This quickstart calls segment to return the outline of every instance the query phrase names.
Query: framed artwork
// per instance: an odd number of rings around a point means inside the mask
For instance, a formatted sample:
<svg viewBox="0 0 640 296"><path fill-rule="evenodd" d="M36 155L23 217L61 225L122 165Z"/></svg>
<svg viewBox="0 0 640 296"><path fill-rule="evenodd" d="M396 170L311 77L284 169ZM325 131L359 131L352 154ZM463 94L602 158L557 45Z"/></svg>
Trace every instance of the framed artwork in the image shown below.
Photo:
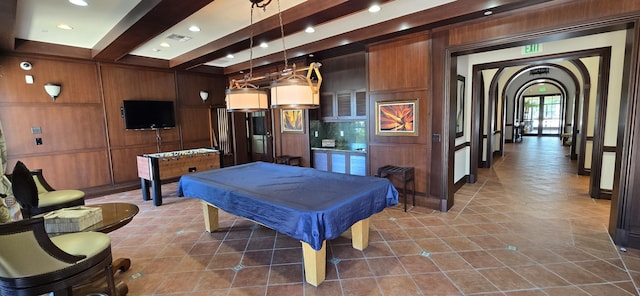
<svg viewBox="0 0 640 296"><path fill-rule="evenodd" d="M281 109L281 133L304 133L304 114L302 109Z"/></svg>
<svg viewBox="0 0 640 296"><path fill-rule="evenodd" d="M418 104L418 99L411 99L413 100L395 101L386 101L376 102L376 135L383 136L417 136Z"/></svg>
<svg viewBox="0 0 640 296"><path fill-rule="evenodd" d="M465 91L465 77L458 74L457 78L456 109L456 127L455 133L456 131L456 137L462 137L464 133L464 121L465 99L464 93Z"/></svg>

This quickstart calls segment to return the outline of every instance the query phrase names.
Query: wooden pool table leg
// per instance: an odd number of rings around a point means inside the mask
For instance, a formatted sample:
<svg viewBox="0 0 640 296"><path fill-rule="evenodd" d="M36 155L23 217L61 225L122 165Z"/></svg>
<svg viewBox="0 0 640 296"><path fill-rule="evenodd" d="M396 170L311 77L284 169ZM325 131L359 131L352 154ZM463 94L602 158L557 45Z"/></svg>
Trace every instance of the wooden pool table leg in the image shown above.
<svg viewBox="0 0 640 296"><path fill-rule="evenodd" d="M317 287L325 280L326 274L326 241L323 241L322 248L317 251L312 248L309 244L305 242L301 242L302 244L304 262L305 276L306 281L310 284Z"/></svg>
<svg viewBox="0 0 640 296"><path fill-rule="evenodd" d="M352 238L352 244L353 248L360 250L364 250L368 246L369 240L369 218L367 218L357 222L351 226Z"/></svg>
<svg viewBox="0 0 640 296"><path fill-rule="evenodd" d="M218 208L204 201L202 201L203 213L205 225L206 230L211 233L212 232L216 231L218 228Z"/></svg>

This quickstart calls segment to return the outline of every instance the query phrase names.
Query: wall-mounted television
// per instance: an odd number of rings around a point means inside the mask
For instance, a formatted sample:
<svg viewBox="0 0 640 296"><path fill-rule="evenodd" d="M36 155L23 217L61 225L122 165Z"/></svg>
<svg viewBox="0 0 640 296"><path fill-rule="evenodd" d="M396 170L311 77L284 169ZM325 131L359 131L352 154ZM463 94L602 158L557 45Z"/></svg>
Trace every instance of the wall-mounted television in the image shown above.
<svg viewBox="0 0 640 296"><path fill-rule="evenodd" d="M175 128L175 116L174 103L170 101L138 100L124 100L122 111L125 123L125 128L129 130L158 129Z"/></svg>

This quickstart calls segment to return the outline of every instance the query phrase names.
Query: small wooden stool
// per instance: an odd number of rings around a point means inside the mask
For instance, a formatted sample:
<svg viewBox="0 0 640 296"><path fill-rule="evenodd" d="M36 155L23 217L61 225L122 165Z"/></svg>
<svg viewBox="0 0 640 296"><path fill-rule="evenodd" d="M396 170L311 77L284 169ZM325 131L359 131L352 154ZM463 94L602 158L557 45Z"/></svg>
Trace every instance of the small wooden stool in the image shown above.
<svg viewBox="0 0 640 296"><path fill-rule="evenodd" d="M415 186L414 167L401 167L389 165L386 165L378 168L376 176L390 179L391 175L400 175L403 181L403 189L402 193L404 197L404 211L407 212L407 183L411 182L412 188L412 204L415 208Z"/></svg>
<svg viewBox="0 0 640 296"><path fill-rule="evenodd" d="M292 165L297 166L301 166L301 157L299 156L282 155L280 156L275 157L275 163L278 164Z"/></svg>

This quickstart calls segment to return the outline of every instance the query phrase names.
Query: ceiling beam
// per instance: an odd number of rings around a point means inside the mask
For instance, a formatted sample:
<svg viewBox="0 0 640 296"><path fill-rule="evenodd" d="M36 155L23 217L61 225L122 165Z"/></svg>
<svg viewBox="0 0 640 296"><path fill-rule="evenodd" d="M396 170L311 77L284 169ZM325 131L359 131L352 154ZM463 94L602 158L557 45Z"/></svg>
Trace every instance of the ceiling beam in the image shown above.
<svg viewBox="0 0 640 296"><path fill-rule="evenodd" d="M285 33L290 34L302 31L310 24L317 25L358 12L369 7L373 1L322 0L309 0L301 4L293 7L282 12L282 20ZM249 49L251 27L246 27L219 39L209 43L175 58L171 60L170 64L172 68L190 69L229 54ZM277 14L253 24L254 40L267 42L281 38L279 18ZM381 4L392 0L382 0L376 2ZM273 3L266 9L275 9Z"/></svg>
<svg viewBox="0 0 640 296"><path fill-rule="evenodd" d="M92 50L92 55L94 59L108 61L117 61L148 41L175 25L212 2L214 0L143 0L128 14L107 34L96 45Z"/></svg>
<svg viewBox="0 0 640 296"><path fill-rule="evenodd" d="M490 9L495 12L493 16L530 6L551 2L551 0L495 0L491 2L472 0L460 0L418 12L370 26L355 30L294 48L288 48L287 53L298 53L289 55L291 59L302 56L344 46L347 39L351 43L357 43L361 42L370 43L400 35L426 30L455 23L475 20L485 18L484 11ZM270 55L259 58L253 60L254 66L262 66L283 61L283 53L275 53ZM234 74L249 68L249 61L227 67L223 70L226 75ZM405 29L399 31L401 27Z"/></svg>
<svg viewBox="0 0 640 296"><path fill-rule="evenodd" d="M0 3L0 51L13 51L15 44L15 26L17 10L17 0L2 0Z"/></svg>

